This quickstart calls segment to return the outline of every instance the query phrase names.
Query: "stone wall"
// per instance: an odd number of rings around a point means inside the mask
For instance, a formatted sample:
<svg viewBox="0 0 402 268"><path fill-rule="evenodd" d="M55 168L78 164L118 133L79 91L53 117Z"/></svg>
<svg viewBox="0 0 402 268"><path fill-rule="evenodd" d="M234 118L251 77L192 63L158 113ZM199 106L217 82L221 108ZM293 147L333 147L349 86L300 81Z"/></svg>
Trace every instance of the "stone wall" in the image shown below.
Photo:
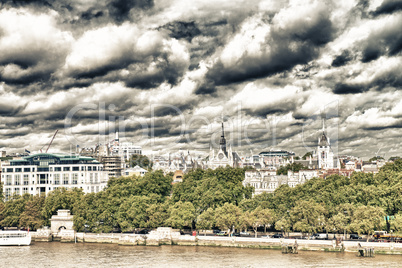
<svg viewBox="0 0 402 268"><path fill-rule="evenodd" d="M177 232L165 230L162 229L161 232L152 232L148 235L130 234L105 234L81 233L61 232L61 241L66 242L103 243L108 243L133 246L138 245L158 246L163 245L203 246L233 247L248 248L280 249L284 246L289 245L295 245L296 239L257 238L247 237L231 237L209 236L202 236L178 235ZM340 251L355 252L359 249L359 243L362 248L374 248L376 254L402 254L402 243L387 243L369 242L347 241L337 244L335 240L301 240L297 239L297 243L299 252L305 250L342 252ZM50 231L39 230L36 232L31 232L32 241L48 241Z"/></svg>

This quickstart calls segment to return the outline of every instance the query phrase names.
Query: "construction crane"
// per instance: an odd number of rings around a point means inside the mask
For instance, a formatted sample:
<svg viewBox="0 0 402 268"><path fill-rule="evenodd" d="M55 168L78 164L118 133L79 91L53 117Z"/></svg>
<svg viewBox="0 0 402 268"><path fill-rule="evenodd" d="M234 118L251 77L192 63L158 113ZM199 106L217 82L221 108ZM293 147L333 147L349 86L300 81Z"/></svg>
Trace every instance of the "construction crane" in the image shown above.
<svg viewBox="0 0 402 268"><path fill-rule="evenodd" d="M58 132L58 131L57 129L53 136L45 152L46 153L47 153L55 137ZM45 148L45 144L40 150L41 153L44 146Z"/></svg>

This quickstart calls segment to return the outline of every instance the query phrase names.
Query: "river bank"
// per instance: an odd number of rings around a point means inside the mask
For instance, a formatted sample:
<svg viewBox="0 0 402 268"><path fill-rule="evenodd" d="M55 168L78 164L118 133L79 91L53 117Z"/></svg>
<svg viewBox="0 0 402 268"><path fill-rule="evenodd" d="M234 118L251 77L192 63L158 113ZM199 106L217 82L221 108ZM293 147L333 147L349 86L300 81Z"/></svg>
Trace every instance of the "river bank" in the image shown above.
<svg viewBox="0 0 402 268"><path fill-rule="evenodd" d="M171 228L163 228L161 227L147 235L112 233L103 233L99 234L91 233L84 233L62 230L57 236L53 236L48 232L41 231L35 232L31 232L32 240L34 241L49 242L53 241L83 243L90 243L113 244L132 246L153 246L168 245L191 246L223 247L272 249L281 250L283 246L293 246L296 242L299 251L345 252L357 252L359 248L373 248L376 254L402 254L402 243L390 243L351 241L346 241L338 242L335 240L315 240L272 238L234 237L206 236L200 235L194 236L186 235L182 235L178 232L174 232Z"/></svg>

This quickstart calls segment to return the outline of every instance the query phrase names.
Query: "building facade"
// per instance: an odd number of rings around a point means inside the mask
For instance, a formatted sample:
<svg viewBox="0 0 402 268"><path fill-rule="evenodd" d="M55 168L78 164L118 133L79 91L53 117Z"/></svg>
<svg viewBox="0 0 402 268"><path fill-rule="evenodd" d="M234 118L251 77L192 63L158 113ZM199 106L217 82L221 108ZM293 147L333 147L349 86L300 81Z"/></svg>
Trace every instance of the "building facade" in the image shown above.
<svg viewBox="0 0 402 268"><path fill-rule="evenodd" d="M42 153L24 157L18 160L12 160L7 163L2 163L2 167L1 180L3 184L3 191L5 199L8 200L12 195L16 194L21 195L27 193L33 195L40 194L47 194L51 191L61 187L69 189L74 188L81 188L86 193L95 193L100 191L107 185L108 177L107 173L103 170L103 165L93 158L80 156L59 154Z"/></svg>
<svg viewBox="0 0 402 268"><path fill-rule="evenodd" d="M224 127L222 122L222 133L220 141L220 146L219 150L215 156L215 151L211 148L210 150L208 167L212 169L215 169L219 167L224 167L228 166L233 167L240 167L241 165L241 159L237 152L233 152L231 146L227 149L225 136L224 135Z"/></svg>
<svg viewBox="0 0 402 268"><path fill-rule="evenodd" d="M287 184L290 187L294 187L300 184L304 183L314 177L318 177L318 170L301 170L298 172L293 172L289 170L287 175L277 175L275 170L265 169L261 170L250 170L245 172L245 178L243 181L243 186L251 186L255 188L254 195L260 194L264 192L271 193L275 191L279 186Z"/></svg>
<svg viewBox="0 0 402 268"><path fill-rule="evenodd" d="M323 131L321 137L318 138L317 155L318 163L318 167L321 169L333 169L334 167L334 154L331 148L330 144L330 140L326 135L324 125L323 127Z"/></svg>
<svg viewBox="0 0 402 268"><path fill-rule="evenodd" d="M116 156L120 156L124 162L124 160L129 160L131 156L136 154L141 155L142 153L142 147L140 146L134 145L133 143L129 142L120 142L119 138L119 134L120 133L116 132L116 136L114 141L109 144L111 155Z"/></svg>

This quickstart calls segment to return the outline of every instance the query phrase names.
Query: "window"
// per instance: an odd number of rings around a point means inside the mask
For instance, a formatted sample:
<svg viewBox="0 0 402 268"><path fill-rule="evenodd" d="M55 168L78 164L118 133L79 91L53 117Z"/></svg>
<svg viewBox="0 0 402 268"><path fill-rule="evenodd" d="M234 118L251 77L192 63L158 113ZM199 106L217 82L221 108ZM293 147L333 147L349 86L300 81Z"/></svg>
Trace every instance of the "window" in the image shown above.
<svg viewBox="0 0 402 268"><path fill-rule="evenodd" d="M55 185L59 185L60 183L60 174L54 174L54 183Z"/></svg>
<svg viewBox="0 0 402 268"><path fill-rule="evenodd" d="M21 179L20 175L15 175L14 177L14 181L15 185L20 185L20 181Z"/></svg>
<svg viewBox="0 0 402 268"><path fill-rule="evenodd" d="M29 193L28 192L28 187L24 187L23 190L23 194Z"/></svg>
<svg viewBox="0 0 402 268"><path fill-rule="evenodd" d="M14 188L14 194L16 194L21 195L20 190L20 188Z"/></svg>
<svg viewBox="0 0 402 268"><path fill-rule="evenodd" d="M79 171L79 167L77 166L75 166L71 169L74 171Z"/></svg>
<svg viewBox="0 0 402 268"><path fill-rule="evenodd" d="M96 171L97 169L97 167L95 165L93 168L93 171Z"/></svg>
<svg viewBox="0 0 402 268"><path fill-rule="evenodd" d="M90 173L90 184L94 183L93 182L93 173Z"/></svg>
<svg viewBox="0 0 402 268"><path fill-rule="evenodd" d="M55 167L54 170L57 171L61 171L61 167Z"/></svg>
<svg viewBox="0 0 402 268"><path fill-rule="evenodd" d="M88 166L87 170L90 171L92 171L92 167L90 166Z"/></svg>
<svg viewBox="0 0 402 268"><path fill-rule="evenodd" d="M24 168L24 172L30 172L30 168Z"/></svg>
<svg viewBox="0 0 402 268"><path fill-rule="evenodd" d="M11 195L11 188L6 188L5 191L5 196L6 202L8 200Z"/></svg>
<svg viewBox="0 0 402 268"><path fill-rule="evenodd" d="M6 175L6 185L12 185L12 175Z"/></svg>
<svg viewBox="0 0 402 268"><path fill-rule="evenodd" d="M69 184L69 174L63 174L63 184L66 184L64 185Z"/></svg>
<svg viewBox="0 0 402 268"><path fill-rule="evenodd" d="M13 172L13 168L7 168L7 172L11 172L12 173Z"/></svg>
<svg viewBox="0 0 402 268"><path fill-rule="evenodd" d="M15 168L15 172L22 172L22 168Z"/></svg>
<svg viewBox="0 0 402 268"><path fill-rule="evenodd" d="M85 166L81 166L81 171L85 171Z"/></svg>
<svg viewBox="0 0 402 268"><path fill-rule="evenodd" d="M94 182L97 183L98 183L98 173L95 173L95 177Z"/></svg>
<svg viewBox="0 0 402 268"><path fill-rule="evenodd" d="M70 167L63 167L63 171L70 171Z"/></svg>
<svg viewBox="0 0 402 268"><path fill-rule="evenodd" d="M78 174L76 173L75 172L72 176L72 184L78 184Z"/></svg>

